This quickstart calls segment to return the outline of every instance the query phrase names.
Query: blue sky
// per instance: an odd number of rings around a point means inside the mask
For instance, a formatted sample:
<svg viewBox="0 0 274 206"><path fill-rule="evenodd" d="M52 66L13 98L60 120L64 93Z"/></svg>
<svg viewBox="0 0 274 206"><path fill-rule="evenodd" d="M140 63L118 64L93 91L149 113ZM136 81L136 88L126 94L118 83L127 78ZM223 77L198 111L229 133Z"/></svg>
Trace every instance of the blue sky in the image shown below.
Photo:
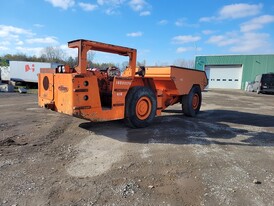
<svg viewBox="0 0 274 206"><path fill-rule="evenodd" d="M135 48L138 50L138 61L146 61L147 65L172 64L178 59L193 60L195 55L228 54L257 54L274 53L274 2L270 0L260 1L252 0L246 1L194 0L190 1L174 0L75 0L9 0L0 2L0 55L8 53L14 54L19 53L24 53L28 55L39 55L42 48L49 46L61 47L65 51L67 56L76 56L75 49L67 49L67 42L76 39L86 39ZM95 55L94 60L100 62L116 61L113 56Z"/></svg>

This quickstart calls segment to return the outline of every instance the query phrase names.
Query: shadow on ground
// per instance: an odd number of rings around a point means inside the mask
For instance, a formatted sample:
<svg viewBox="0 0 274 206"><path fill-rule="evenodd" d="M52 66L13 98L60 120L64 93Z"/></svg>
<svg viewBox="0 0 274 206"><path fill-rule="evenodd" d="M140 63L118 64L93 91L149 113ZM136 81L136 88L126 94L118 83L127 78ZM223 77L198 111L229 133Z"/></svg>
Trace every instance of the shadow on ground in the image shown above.
<svg viewBox="0 0 274 206"><path fill-rule="evenodd" d="M153 124L146 128L136 129L127 128L123 122L124 121L116 121L96 123L89 122L80 124L79 126L98 135L102 135L111 138L126 142L146 144L151 143L180 144L194 144L207 145L211 144L230 145L253 146L274 146L274 118L273 116L226 110L213 110L201 111L197 117L191 118L182 115L181 112L170 110L164 111L171 114L169 115L161 116L156 118Z"/></svg>

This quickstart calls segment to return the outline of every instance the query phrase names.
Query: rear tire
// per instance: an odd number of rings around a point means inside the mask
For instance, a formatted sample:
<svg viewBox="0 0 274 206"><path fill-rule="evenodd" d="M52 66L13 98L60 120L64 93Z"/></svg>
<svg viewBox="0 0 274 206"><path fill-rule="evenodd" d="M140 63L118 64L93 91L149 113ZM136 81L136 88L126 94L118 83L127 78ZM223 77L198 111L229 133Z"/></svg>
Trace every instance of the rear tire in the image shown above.
<svg viewBox="0 0 274 206"><path fill-rule="evenodd" d="M156 114L157 105L155 93L150 89L146 87L138 86L136 86L129 90L129 91L126 98L125 119L126 124L131 127L134 128L141 128L146 127L153 122L154 118Z"/></svg>
<svg viewBox="0 0 274 206"><path fill-rule="evenodd" d="M199 113L201 105L202 99L201 91L200 87L196 86L195 86L190 90L189 94L182 97L182 109L183 113L187 116L193 117L197 115Z"/></svg>

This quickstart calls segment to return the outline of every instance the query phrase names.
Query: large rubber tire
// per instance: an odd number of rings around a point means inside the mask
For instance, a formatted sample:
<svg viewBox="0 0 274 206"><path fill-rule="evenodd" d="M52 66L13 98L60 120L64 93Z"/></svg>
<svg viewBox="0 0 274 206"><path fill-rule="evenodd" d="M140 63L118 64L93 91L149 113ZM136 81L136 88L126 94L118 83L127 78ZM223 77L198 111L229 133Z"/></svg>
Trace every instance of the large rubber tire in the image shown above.
<svg viewBox="0 0 274 206"><path fill-rule="evenodd" d="M146 127L153 122L154 118L156 114L157 105L155 93L150 89L146 87L138 86L131 88L128 93L126 98L125 117L125 121L127 125L133 128L141 128Z"/></svg>
<svg viewBox="0 0 274 206"><path fill-rule="evenodd" d="M198 86L193 86L188 95L184 95L182 98L182 109L183 113L187 116L193 117L197 115L199 113L201 105L202 100L202 96L200 87Z"/></svg>

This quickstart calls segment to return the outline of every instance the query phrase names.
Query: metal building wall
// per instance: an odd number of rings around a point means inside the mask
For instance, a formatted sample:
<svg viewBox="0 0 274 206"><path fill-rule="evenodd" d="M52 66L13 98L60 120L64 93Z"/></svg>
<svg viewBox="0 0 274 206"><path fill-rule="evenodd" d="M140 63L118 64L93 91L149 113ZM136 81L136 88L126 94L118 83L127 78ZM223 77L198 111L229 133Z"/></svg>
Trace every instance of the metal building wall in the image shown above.
<svg viewBox="0 0 274 206"><path fill-rule="evenodd" d="M244 89L245 83L245 82L254 80L256 75L264 73L273 72L274 72L274 55L224 55L222 56L197 56L195 62L195 68L200 70L204 70L206 65L237 65L241 64L243 67L243 71L241 88Z"/></svg>

